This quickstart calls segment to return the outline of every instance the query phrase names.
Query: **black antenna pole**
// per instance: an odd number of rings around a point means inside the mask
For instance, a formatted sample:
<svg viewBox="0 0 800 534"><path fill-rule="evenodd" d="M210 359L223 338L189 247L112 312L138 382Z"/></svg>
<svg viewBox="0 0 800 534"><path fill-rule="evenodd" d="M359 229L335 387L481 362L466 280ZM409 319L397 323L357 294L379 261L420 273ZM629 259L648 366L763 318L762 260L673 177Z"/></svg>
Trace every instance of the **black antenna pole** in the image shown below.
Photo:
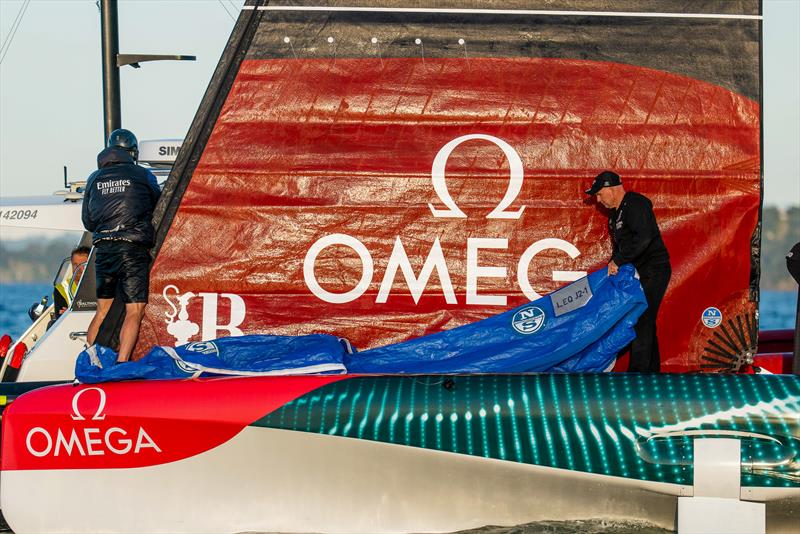
<svg viewBox="0 0 800 534"><path fill-rule="evenodd" d="M120 80L117 58L119 53L118 20L117 0L101 0L100 6L101 18L102 62L103 88L104 126L104 145L111 132L121 127Z"/></svg>

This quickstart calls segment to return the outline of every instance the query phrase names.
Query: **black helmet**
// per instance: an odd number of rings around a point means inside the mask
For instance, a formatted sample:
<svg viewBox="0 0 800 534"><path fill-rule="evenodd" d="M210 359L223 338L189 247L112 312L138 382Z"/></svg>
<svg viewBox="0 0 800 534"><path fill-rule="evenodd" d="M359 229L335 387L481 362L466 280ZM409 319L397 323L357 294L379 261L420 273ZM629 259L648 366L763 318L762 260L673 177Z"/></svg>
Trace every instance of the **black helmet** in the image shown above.
<svg viewBox="0 0 800 534"><path fill-rule="evenodd" d="M126 129L115 129L109 136L107 144L108 147L116 147L124 149L130 153L134 160L138 160L138 141L135 135L130 131Z"/></svg>

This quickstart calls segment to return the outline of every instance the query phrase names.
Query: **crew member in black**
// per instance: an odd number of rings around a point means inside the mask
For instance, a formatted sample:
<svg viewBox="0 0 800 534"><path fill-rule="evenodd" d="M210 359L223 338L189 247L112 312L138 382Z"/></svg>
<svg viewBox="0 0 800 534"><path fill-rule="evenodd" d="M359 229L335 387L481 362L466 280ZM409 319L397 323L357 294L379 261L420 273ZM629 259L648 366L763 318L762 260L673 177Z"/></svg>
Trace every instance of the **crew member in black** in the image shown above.
<svg viewBox="0 0 800 534"><path fill-rule="evenodd" d="M652 203L647 197L635 192L626 192L618 174L606 170L596 177L590 189L586 190L586 194L596 196L598 202L610 210L608 225L613 247L611 259L608 265L608 275L617 275L619 265L631 262L636 269L649 307L640 317L635 327L636 339L631 343L629 372L660 372L660 357L656 329L657 313L671 276L671 269L668 252L662 239L652 207Z"/></svg>
<svg viewBox="0 0 800 534"><path fill-rule="evenodd" d="M138 143L135 136L129 130L119 129L111 133L107 146L98 156L98 169L88 179L83 202L82 221L87 230L93 232L93 241L96 251L95 256L97 311L88 329L87 340L90 345L94 343L100 327L110 308L116 295L120 294L126 306L126 315L120 334L118 361L123 362L128 360L135 345L148 297L150 256L149 249L154 245L154 229L151 220L160 192L155 176L148 170L136 164L138 156Z"/></svg>

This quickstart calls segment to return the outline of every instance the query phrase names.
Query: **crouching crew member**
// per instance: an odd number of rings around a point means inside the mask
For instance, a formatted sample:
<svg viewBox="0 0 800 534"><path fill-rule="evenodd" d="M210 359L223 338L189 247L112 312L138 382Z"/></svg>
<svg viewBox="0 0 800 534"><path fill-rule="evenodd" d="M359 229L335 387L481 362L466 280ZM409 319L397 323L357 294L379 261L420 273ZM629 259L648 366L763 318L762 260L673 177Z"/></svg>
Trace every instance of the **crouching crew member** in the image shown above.
<svg viewBox="0 0 800 534"><path fill-rule="evenodd" d="M650 200L641 194L625 190L619 175L610 171L604 171L596 177L591 187L584 192L589 195L596 195L597 201L609 210L608 228L612 243L612 255L608 267L608 275L616 275L621 264L632 263L637 270L648 305L635 326L636 338L631 344L629 372L660 372L660 357L656 329L657 313L671 277L671 269L668 252L663 241Z"/></svg>

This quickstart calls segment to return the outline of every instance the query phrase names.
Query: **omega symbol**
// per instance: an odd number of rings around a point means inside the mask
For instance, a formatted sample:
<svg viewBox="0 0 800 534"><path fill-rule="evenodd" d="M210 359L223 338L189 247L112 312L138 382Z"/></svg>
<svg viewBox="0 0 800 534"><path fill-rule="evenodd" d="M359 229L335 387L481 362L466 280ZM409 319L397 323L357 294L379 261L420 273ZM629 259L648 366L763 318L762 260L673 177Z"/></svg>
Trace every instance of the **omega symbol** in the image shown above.
<svg viewBox="0 0 800 534"><path fill-rule="evenodd" d="M445 178L445 167L450 155L455 148L466 141L477 139L488 141L498 146L503 152L509 164L510 172L510 180L505 194L499 203L485 218L490 219L519 219L524 211L525 205L515 211L506 211L511 205L520 193L524 177L522 161L513 147L503 140L496 137L484 134L469 134L457 138L449 142L441 148L435 157L432 166L431 176L434 189L446 209L437 209L430 202L428 205L434 217L443 218L467 218L466 214L457 206L448 191Z"/></svg>
<svg viewBox="0 0 800 534"><path fill-rule="evenodd" d="M91 418L91 420L104 420L106 415L102 413L105 407L106 401L106 395L103 389L95 387L89 387L78 392L73 396L72 403L72 409L73 413L70 417L74 420L78 420L83 421L87 419L81 414L78 404L80 397L84 394L90 391L96 391L99 395L99 402L96 410L94 414Z"/></svg>

